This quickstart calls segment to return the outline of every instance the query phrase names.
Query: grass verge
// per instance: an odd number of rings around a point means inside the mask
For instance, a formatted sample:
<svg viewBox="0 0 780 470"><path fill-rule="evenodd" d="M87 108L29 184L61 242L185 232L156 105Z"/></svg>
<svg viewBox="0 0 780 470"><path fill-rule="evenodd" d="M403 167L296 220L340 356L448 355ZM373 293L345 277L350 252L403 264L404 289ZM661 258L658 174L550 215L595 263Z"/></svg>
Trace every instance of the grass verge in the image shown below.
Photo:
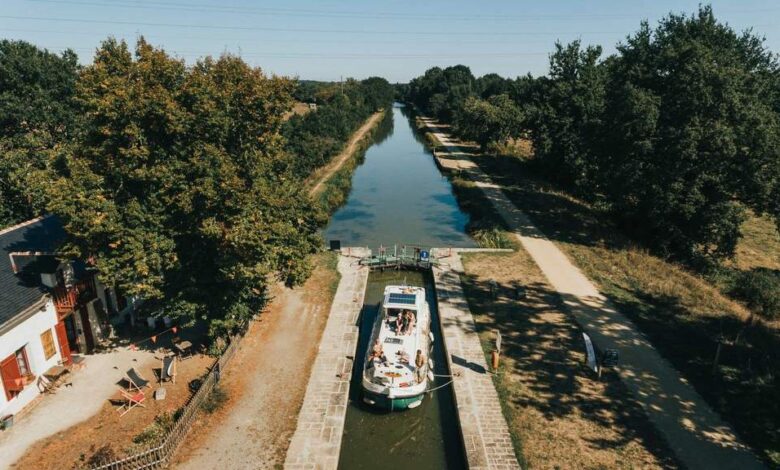
<svg viewBox="0 0 780 470"><path fill-rule="evenodd" d="M502 360L499 373L493 376L519 460L525 468L673 468L677 466L673 454L616 375L607 373L599 382L584 365L581 331L568 314L564 313L561 300L526 253L521 250L510 254L468 253L463 255L465 273L461 278L468 303L475 320L486 356L492 350L496 329L502 332ZM516 300L514 286L519 283L525 287L526 297ZM491 293L490 280L495 280L499 288L495 298Z"/></svg>
<svg viewBox="0 0 780 470"><path fill-rule="evenodd" d="M780 393L780 324L755 319L744 306L730 299L705 279L681 267L653 256L630 241L602 214L534 175L532 167L523 159L481 155L473 160L498 184L502 185L507 196L534 221L615 304L626 315L645 333L655 346L690 382L712 407L730 422L743 439L774 467L780 465ZM722 346L717 365L714 361L719 342Z"/></svg>

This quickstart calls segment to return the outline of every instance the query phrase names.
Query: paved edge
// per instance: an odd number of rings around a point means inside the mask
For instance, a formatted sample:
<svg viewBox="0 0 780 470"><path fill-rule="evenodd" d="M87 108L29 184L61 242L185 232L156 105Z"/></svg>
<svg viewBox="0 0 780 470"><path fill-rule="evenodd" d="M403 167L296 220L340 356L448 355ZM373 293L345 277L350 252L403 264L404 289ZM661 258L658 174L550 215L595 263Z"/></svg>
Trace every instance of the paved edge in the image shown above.
<svg viewBox="0 0 780 470"><path fill-rule="evenodd" d="M337 469L345 421L353 362L359 334L358 320L363 304L369 270L358 265L356 258L370 254L367 249L353 248L339 255L338 270L341 276L308 383L302 407L299 414L296 429L287 452L284 465L284 469Z"/></svg>
<svg viewBox="0 0 780 470"><path fill-rule="evenodd" d="M469 173L468 177L480 188L509 226L526 251L540 268L561 297L578 324L586 331L601 348L618 348L621 355L621 364L617 369L622 381L628 386L655 426L664 436L677 457L689 468L758 469L765 468L749 447L742 443L733 431L669 362L665 360L631 321L617 310L615 306L597 290L595 286L507 197L500 186L496 185L472 160L469 153L450 141L449 136L434 127L430 119L422 118L427 128L441 143L449 154L436 153L437 162L442 168L462 170Z"/></svg>
<svg viewBox="0 0 780 470"><path fill-rule="evenodd" d="M440 265L432 268L444 347L450 371L453 376L453 391L468 467L472 470L492 469L497 470L519 469L510 434L492 378L489 373L475 323L464 294L459 276L463 271L459 250L440 249L435 253Z"/></svg>

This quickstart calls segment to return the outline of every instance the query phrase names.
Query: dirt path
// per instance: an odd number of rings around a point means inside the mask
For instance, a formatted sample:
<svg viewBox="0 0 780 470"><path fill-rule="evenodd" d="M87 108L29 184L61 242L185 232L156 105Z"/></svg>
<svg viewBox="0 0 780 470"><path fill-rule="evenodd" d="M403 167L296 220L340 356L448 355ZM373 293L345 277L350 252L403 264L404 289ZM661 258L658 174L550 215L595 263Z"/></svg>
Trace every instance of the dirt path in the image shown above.
<svg viewBox="0 0 780 470"><path fill-rule="evenodd" d="M386 111L380 110L372 115L353 135L350 139L347 145L340 154L333 158L331 162L322 170L322 174L318 174L316 178L316 182L312 187L310 191L310 195L314 196L322 190L324 184L334 173L340 169L343 165L354 153L358 144L369 131L375 127L383 116Z"/></svg>
<svg viewBox="0 0 780 470"><path fill-rule="evenodd" d="M291 289L279 288L269 310L262 315L262 320L253 324L224 376L221 386L228 392L229 402L223 409L210 416L206 415L191 432L172 467L184 469L222 468L226 469L263 468L275 468L282 464L291 437L295 429L297 418L329 308L330 284L336 274L316 272L303 288Z"/></svg>
<svg viewBox="0 0 780 470"><path fill-rule="evenodd" d="M547 238L524 213L515 207L503 192L471 159L470 149L461 148L429 120L423 119L436 138L443 144L437 154L444 167L460 168L482 191L560 296L575 319L602 349L611 348L619 349L621 366L617 369L622 380L633 393L655 426L664 436L680 460L690 468L754 469L764 467L752 453L688 383L656 350L631 321L614 307L552 241Z"/></svg>

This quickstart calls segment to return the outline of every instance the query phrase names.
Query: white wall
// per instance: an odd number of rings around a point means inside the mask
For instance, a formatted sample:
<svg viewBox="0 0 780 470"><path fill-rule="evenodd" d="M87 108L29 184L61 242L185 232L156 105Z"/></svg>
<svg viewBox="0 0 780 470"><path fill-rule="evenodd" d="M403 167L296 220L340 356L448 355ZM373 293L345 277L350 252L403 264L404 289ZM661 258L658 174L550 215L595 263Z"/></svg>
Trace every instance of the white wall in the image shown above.
<svg viewBox="0 0 780 470"><path fill-rule="evenodd" d="M37 377L58 363L61 359L61 352L54 327L58 321L53 301L49 299L44 311L39 311L12 330L0 336L0 361L6 358L25 345L31 372ZM1 380L0 382L0 417L10 414L16 414L40 393L35 380L30 384L18 395L8 402ZM56 352L50 359L46 361L40 334L51 328L55 346Z"/></svg>

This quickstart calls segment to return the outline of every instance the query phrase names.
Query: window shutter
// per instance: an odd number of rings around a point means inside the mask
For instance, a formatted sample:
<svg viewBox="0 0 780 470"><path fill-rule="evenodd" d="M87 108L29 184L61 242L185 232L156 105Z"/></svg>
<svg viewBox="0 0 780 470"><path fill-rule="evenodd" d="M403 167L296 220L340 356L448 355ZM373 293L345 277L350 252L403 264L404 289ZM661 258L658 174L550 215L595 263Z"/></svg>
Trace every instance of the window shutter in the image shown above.
<svg viewBox="0 0 780 470"><path fill-rule="evenodd" d="M20 383L21 379L21 375L16 358L15 354L13 354L0 362L0 376L2 376L2 380L7 400L14 398L22 389L24 385Z"/></svg>
<svg viewBox="0 0 780 470"><path fill-rule="evenodd" d="M43 348L46 361L56 354L56 350L51 329L48 329L41 334L41 341Z"/></svg>

